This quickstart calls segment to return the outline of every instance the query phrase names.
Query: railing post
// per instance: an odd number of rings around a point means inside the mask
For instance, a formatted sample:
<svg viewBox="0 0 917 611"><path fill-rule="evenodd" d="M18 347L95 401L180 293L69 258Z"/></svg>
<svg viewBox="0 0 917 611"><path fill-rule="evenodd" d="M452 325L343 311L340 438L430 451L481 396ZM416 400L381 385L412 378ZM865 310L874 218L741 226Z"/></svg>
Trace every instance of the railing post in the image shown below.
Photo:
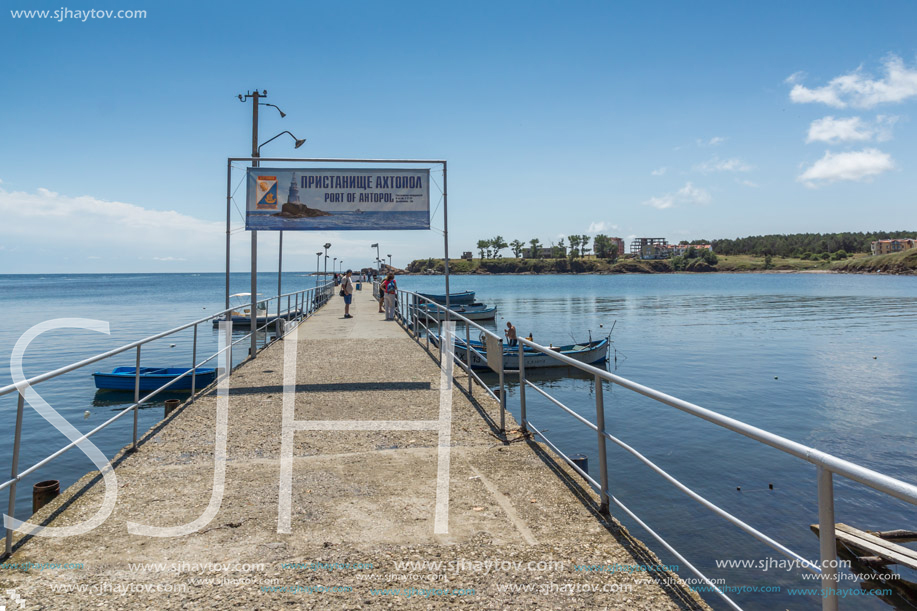
<svg viewBox="0 0 917 611"><path fill-rule="evenodd" d="M132 450L136 450L138 435L138 421L140 393L140 373L141 351L141 346L138 344L136 351L135 382L134 394L133 437Z"/></svg>
<svg viewBox="0 0 917 611"><path fill-rule="evenodd" d="M603 382L600 376L596 375L595 380L596 406L596 420L598 432L598 451L600 483L600 513L608 516L609 510L609 502L608 479L606 451L604 398L603 393Z"/></svg>
<svg viewBox="0 0 917 611"><path fill-rule="evenodd" d="M518 343L518 360L520 403L521 431L525 434L527 431L526 399L525 388L526 384L524 358L524 348L521 339Z"/></svg>
<svg viewBox="0 0 917 611"><path fill-rule="evenodd" d="M258 322L257 309L258 301L256 293L251 295L250 318L250 327L251 331L250 346L250 353L249 358L254 359L257 355L257 336ZM253 253L255 252L254 239L253 240ZM253 272L252 277L254 278L257 272Z"/></svg>
<svg viewBox="0 0 917 611"><path fill-rule="evenodd" d="M196 353L197 349L198 327L196 323L193 328L193 337L192 360L191 392L191 399L194 399L196 388Z"/></svg>
<svg viewBox="0 0 917 611"><path fill-rule="evenodd" d="M467 372L468 376L468 388L469 396L472 396L473 380L471 372L471 365L472 355L470 341L470 326L466 321L465 325L466 331L466 363L468 370Z"/></svg>
<svg viewBox="0 0 917 611"><path fill-rule="evenodd" d="M426 348L429 353L430 350L430 329L429 331L430 324L429 309L426 303L424 303L425 330L426 344Z"/></svg>
<svg viewBox="0 0 917 611"><path fill-rule="evenodd" d="M225 375L229 375L233 368L232 354L233 352L232 331L233 325L231 317L227 322L226 326L227 332L228 344L227 348L226 361L228 364L228 369L225 373Z"/></svg>
<svg viewBox="0 0 917 611"><path fill-rule="evenodd" d="M835 538L835 522L833 480L831 471L822 466L817 465L820 561L822 593L822 611L837 611L838 607L837 588L837 546Z"/></svg>
<svg viewBox="0 0 917 611"><path fill-rule="evenodd" d="M418 315L417 298L416 294L412 294L411 298L412 308L412 320L414 337L417 338L419 335L419 331L418 327L419 319Z"/></svg>
<svg viewBox="0 0 917 611"><path fill-rule="evenodd" d="M22 425L24 406L24 397L20 390L18 394L13 453L11 471L11 479L15 480L18 476L18 466L20 450ZM14 481L9 488L9 499L7 516L15 517L16 494L17 482ZM13 529L6 529L6 536L4 557L12 553L12 549Z"/></svg>
<svg viewBox="0 0 917 611"><path fill-rule="evenodd" d="M504 353L503 340L500 338L499 343L501 359L499 375L500 407L500 429L501 433L505 433L505 420L506 398L505 378L503 356Z"/></svg>

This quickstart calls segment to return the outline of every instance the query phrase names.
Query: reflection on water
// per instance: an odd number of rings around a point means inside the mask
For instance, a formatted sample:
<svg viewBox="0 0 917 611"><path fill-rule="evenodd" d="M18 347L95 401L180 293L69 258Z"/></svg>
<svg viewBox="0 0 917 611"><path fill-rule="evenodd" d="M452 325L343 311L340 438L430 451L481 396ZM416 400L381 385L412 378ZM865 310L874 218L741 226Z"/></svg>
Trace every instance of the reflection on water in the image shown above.
<svg viewBox="0 0 917 611"><path fill-rule="evenodd" d="M917 371L917 278L799 274L693 275L620 276L453 276L451 291L476 290L478 300L498 307L497 318L485 326L501 335L509 319L523 336L533 333L537 342L558 345L605 336L612 328L618 375L910 482L917 482L917 402L914 397ZM699 493L810 559L818 556L817 540L807 526L817 521L814 468L807 463L606 382L604 389L607 429ZM111 337L84 331L64 331L36 340L26 357L26 375L34 375L222 309L223 275L132 275L0 276L0 301L11 316L0 333L0 349L8 355L17 337L29 326L50 318L80 316L111 321ZM716 568L717 559L763 559L778 555L699 506L619 448L608 447L612 492L711 577L725 578L730 586L778 585L807 588L797 574ZM79 371L39 385L38 391L82 432L95 427L133 399L97 394L89 371ZM838 477L835 484L837 520L865 529L917 528L915 508ZM533 391L526 394L529 417L566 452L586 452L591 466L597 464L597 435ZM535 383L586 418L595 418L595 381L577 370L558 368L526 372ZM17 517L27 517L30 485L40 479L61 479L66 486L93 467L79 451L72 451L21 485ZM27 408L21 465L29 466L67 441ZM143 350L143 365L190 367L191 331ZM740 594L735 597L745 609L818 609L819 599L784 594ZM110 456L130 441L132 418L127 417L92 439ZM403 277L401 288L443 293L443 277ZM11 426L0 431L0 470L10 471ZM633 522L617 516L668 563L678 564ZM507 406L518 419L518 378L507 375ZM208 354L216 350L217 330L199 330L199 351ZM311 287L315 279L292 272L283 278L289 290ZM133 363L134 354L123 354L91 368L103 371ZM157 408L140 410L141 431L158 422L162 414ZM233 274L231 292L248 292L248 276ZM16 401L0 397L0 412L8 423ZM874 599L858 597L854 608L885 608ZM276 275L259 274L259 286L276 287ZM235 363L247 356L247 341L234 348ZM484 379L496 387L496 375Z"/></svg>

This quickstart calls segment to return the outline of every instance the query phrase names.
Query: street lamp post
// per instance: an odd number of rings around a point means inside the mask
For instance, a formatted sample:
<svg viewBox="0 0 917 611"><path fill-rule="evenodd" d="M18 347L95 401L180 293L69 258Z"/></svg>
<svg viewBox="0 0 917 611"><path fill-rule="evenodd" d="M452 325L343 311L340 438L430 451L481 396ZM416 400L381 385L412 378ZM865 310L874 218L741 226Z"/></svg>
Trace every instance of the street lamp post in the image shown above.
<svg viewBox="0 0 917 611"><path fill-rule="evenodd" d="M373 243L375 244L371 244L371 248L375 247L377 251L376 264L377 262L377 267L381 272L381 267L380 265L381 261L380 256L379 243Z"/></svg>
<svg viewBox="0 0 917 611"><path fill-rule="evenodd" d="M257 351L257 261L257 230L251 230L251 279L250 283L251 299L251 331L250 358L255 358ZM253 92L248 92L244 97L241 93L238 97L241 102L245 102L250 99L252 100L252 167L259 167L258 157L260 156L258 142L258 124L260 99L267 96L266 89L259 93L257 89Z"/></svg>
<svg viewBox="0 0 917 611"><path fill-rule="evenodd" d="M324 265L323 280L323 284L327 282L327 269L328 253L327 255L328 250L331 246L331 243L326 243L323 245L325 254L324 257Z"/></svg>
<svg viewBox="0 0 917 611"><path fill-rule="evenodd" d="M320 263L320 257L322 253L321 251L320 251L316 253L317 257L316 268L316 277L315 275L316 281L315 283L317 287L318 285L318 274Z"/></svg>
<svg viewBox="0 0 917 611"><path fill-rule="evenodd" d="M392 267L392 255L390 254L388 254L389 262L389 267Z"/></svg>
<svg viewBox="0 0 917 611"><path fill-rule="evenodd" d="M278 287L277 291L278 299L278 318L280 314L280 301L279 297L282 293L282 256L283 234L283 230L279 230L278 265ZM289 131L283 131L258 146L258 155L260 158L260 148L284 134L288 134L294 139L295 143L294 148L297 149L307 140L303 139L298 139ZM271 104L261 104L275 107L281 113L281 117L286 116L279 108Z"/></svg>

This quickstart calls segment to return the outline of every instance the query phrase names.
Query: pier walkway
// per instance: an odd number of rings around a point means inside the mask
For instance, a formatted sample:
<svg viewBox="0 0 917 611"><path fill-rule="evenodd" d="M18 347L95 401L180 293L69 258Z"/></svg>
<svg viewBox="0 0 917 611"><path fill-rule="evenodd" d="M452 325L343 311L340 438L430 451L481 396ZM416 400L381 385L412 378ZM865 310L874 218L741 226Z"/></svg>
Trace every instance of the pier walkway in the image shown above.
<svg viewBox="0 0 917 611"><path fill-rule="evenodd" d="M344 319L342 299L337 297L292 333L234 371L230 379L225 484L216 515L193 532L172 538L129 534L128 522L158 527L183 526L204 515L213 498L218 400L216 390L177 411L146 434L136 452L117 456L118 502L109 519L89 533L71 538L20 538L8 563L54 563L82 568L34 570L0 569L0 592L12 588L29 609L272 609L441 608L447 605L478 609L670 609L707 608L673 573L643 571L660 561L615 521L598 515L596 498L576 474L538 445L512 432L517 426L507 413L508 442L499 438L499 405L477 387L472 400L458 388L468 382L458 367L455 388L443 393L440 365L396 322L384 321L368 289L355 294L352 319ZM54 527L78 523L95 514L105 493L100 474L91 472L31 519ZM283 471L284 443L293 456ZM291 481L285 502L282 480Z"/></svg>

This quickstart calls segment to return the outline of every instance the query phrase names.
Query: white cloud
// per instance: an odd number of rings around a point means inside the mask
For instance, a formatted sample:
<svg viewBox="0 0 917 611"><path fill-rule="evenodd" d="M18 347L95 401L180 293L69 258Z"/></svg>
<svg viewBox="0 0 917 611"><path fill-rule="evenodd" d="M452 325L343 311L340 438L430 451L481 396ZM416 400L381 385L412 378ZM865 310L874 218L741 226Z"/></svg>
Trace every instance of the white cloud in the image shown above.
<svg viewBox="0 0 917 611"><path fill-rule="evenodd" d="M853 117L837 119L832 116L827 116L812 122L810 126L806 142L810 143L818 141L833 144L844 142L866 141L874 139L881 141L891 139L892 128L897 120L897 116L878 115L874 122L863 121L860 117Z"/></svg>
<svg viewBox="0 0 917 611"><path fill-rule="evenodd" d="M667 171L667 167L661 167L651 172L651 175L656 176L660 176L664 175Z"/></svg>
<svg viewBox="0 0 917 611"><path fill-rule="evenodd" d="M182 269L191 271L220 270L224 266L225 220L206 220L172 210L154 210L133 204L98 199L91 196L73 197L40 188L33 192L10 191L0 188L0 241L6 251L4 260L10 268L20 271L149 271ZM317 244L331 241L335 255L358 267L370 263L376 254L366 246L370 240L356 232L295 232L309 235L293 235L291 231L284 239L284 268L313 269ZM250 236L238 227L239 218L233 210L232 267L235 271L249 270ZM277 232L259 232L259 268L276 270L278 238ZM386 242L396 261L419 257L424 252L411 252L417 245L390 237Z"/></svg>
<svg viewBox="0 0 917 611"><path fill-rule="evenodd" d="M727 159L722 160L717 157L713 158L694 167L695 170L703 173L722 172L746 172L752 170L752 166L737 158Z"/></svg>
<svg viewBox="0 0 917 611"><path fill-rule="evenodd" d="M716 146L721 144L725 142L728 138L716 136L709 139L710 140L697 139L696 142L697 146L701 147L710 146Z"/></svg>
<svg viewBox="0 0 917 611"><path fill-rule="evenodd" d="M687 182L677 193L677 194L681 201L693 204L708 204L711 200L711 196L705 189L694 187L691 182Z"/></svg>
<svg viewBox="0 0 917 611"><path fill-rule="evenodd" d="M702 188L696 187L689 181L680 189L674 193L670 193L657 197L653 197L643 202L642 205L650 206L661 210L671 208L682 204L705 205L710 203L712 199L708 191Z"/></svg>
<svg viewBox="0 0 917 611"><path fill-rule="evenodd" d="M906 66L901 58L891 54L884 62L884 77L875 80L860 67L850 73L836 77L825 86L810 89L801 84L802 74L797 72L785 81L793 86L790 93L790 100L797 103L821 103L838 108L844 108L850 106L858 108L871 108L879 104L902 102L917 95L917 69Z"/></svg>
<svg viewBox="0 0 917 611"><path fill-rule="evenodd" d="M859 151L834 154L828 152L796 179L810 187L814 187L821 183L829 183L841 180L857 181L868 180L877 175L895 168L894 162L888 154L872 148Z"/></svg>
<svg viewBox="0 0 917 611"><path fill-rule="evenodd" d="M751 188L758 188L759 184L752 181L746 180L739 180L738 183Z"/></svg>
<svg viewBox="0 0 917 611"><path fill-rule="evenodd" d="M604 221L600 221L598 222L591 222L587 231L588 234L595 234L600 233L606 231L610 231L617 230L619 227L616 225L608 223Z"/></svg>

